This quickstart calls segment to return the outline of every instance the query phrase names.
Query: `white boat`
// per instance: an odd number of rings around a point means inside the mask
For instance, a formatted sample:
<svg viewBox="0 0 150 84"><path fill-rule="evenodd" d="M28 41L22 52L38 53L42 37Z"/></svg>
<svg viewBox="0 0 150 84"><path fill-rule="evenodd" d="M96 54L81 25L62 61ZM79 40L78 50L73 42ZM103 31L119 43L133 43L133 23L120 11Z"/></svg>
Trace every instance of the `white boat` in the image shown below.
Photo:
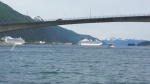
<svg viewBox="0 0 150 84"><path fill-rule="evenodd" d="M79 45L85 45L94 46L98 46L102 45L102 42L97 40L93 41L88 39L84 39L78 42Z"/></svg>
<svg viewBox="0 0 150 84"><path fill-rule="evenodd" d="M1 39L6 43L13 45L13 48L10 50L13 50L16 45L21 45L25 43L25 42L21 37L17 38L13 38L9 36L5 36L5 37Z"/></svg>
<svg viewBox="0 0 150 84"><path fill-rule="evenodd" d="M113 43L109 43L108 46L108 48L114 48L114 44Z"/></svg>
<svg viewBox="0 0 150 84"><path fill-rule="evenodd" d="M113 43L114 39L115 38L111 37L110 42L108 44L108 48L114 48L115 47Z"/></svg>
<svg viewBox="0 0 150 84"><path fill-rule="evenodd" d="M25 42L21 37L17 38L13 38L9 36L5 36L5 37L1 39L7 43L11 44L20 45L24 44Z"/></svg>

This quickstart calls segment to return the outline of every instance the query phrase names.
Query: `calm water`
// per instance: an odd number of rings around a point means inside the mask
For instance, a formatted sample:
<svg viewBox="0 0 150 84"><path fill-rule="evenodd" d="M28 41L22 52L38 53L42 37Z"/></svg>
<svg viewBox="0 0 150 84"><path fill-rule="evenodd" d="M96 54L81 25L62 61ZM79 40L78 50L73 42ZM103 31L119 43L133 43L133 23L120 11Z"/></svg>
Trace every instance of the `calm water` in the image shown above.
<svg viewBox="0 0 150 84"><path fill-rule="evenodd" d="M150 47L117 47L113 49L109 49L105 46L96 47L82 46L64 46L56 45L58 46L46 45L25 45L21 46L17 46L13 51L10 51L11 47L0 47L0 84L149 84L150 82Z"/></svg>

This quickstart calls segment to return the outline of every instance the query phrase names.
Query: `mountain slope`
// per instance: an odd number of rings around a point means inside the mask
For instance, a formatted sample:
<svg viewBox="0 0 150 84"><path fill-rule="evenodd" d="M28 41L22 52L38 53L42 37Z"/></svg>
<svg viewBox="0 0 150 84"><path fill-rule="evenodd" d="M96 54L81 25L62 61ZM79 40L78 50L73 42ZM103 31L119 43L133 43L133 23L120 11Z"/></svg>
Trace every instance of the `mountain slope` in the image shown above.
<svg viewBox="0 0 150 84"><path fill-rule="evenodd" d="M76 43L80 40L84 38L94 39L92 40L97 39L93 37L88 35L81 35L74 32L70 30L65 29L58 26L50 26L52 27L47 27L39 28L29 29L19 30L7 32L0 33L1 38L2 37L7 36L17 37L21 37L27 41L28 42L42 41L51 42L60 42L62 43L67 42ZM1 24L4 23L21 22L27 22L34 21L33 19L28 16L23 15L16 11L12 9L12 8L5 4L0 1L0 22Z"/></svg>
<svg viewBox="0 0 150 84"><path fill-rule="evenodd" d="M17 22L22 22L33 21L29 16L25 16L12 9L12 8L5 4L0 1L0 23L4 23Z"/></svg>
<svg viewBox="0 0 150 84"><path fill-rule="evenodd" d="M150 46L150 41L145 41L140 43L139 42L138 46Z"/></svg>
<svg viewBox="0 0 150 84"><path fill-rule="evenodd" d="M132 44L131 43L136 45L140 43L145 41L146 40L133 39L122 39L120 38L118 39L115 38L111 40L109 39L103 40L103 41L107 46L108 44L108 43L112 41L115 45L122 45L127 46L128 44Z"/></svg>

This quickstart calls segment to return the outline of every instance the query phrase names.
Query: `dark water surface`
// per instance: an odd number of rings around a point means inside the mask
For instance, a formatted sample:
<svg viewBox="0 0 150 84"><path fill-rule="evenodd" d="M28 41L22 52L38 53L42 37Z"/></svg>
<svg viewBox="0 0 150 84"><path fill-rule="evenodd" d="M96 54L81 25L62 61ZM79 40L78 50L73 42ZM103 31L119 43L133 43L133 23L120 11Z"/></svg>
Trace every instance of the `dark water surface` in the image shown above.
<svg viewBox="0 0 150 84"><path fill-rule="evenodd" d="M11 47L0 47L0 84L150 84L150 47L117 47L113 49L110 49L105 46L94 47L86 46L76 46L48 45L24 45L22 46L18 46L12 51L11 52Z"/></svg>

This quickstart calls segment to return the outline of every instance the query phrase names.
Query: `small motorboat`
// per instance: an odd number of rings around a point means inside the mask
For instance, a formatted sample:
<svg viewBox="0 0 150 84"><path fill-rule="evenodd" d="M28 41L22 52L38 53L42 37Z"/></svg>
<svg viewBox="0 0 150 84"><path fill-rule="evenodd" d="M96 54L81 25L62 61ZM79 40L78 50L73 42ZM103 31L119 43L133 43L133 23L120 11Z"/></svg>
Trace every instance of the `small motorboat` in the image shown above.
<svg viewBox="0 0 150 84"><path fill-rule="evenodd" d="M113 43L109 43L108 46L108 48L114 48L114 47Z"/></svg>

